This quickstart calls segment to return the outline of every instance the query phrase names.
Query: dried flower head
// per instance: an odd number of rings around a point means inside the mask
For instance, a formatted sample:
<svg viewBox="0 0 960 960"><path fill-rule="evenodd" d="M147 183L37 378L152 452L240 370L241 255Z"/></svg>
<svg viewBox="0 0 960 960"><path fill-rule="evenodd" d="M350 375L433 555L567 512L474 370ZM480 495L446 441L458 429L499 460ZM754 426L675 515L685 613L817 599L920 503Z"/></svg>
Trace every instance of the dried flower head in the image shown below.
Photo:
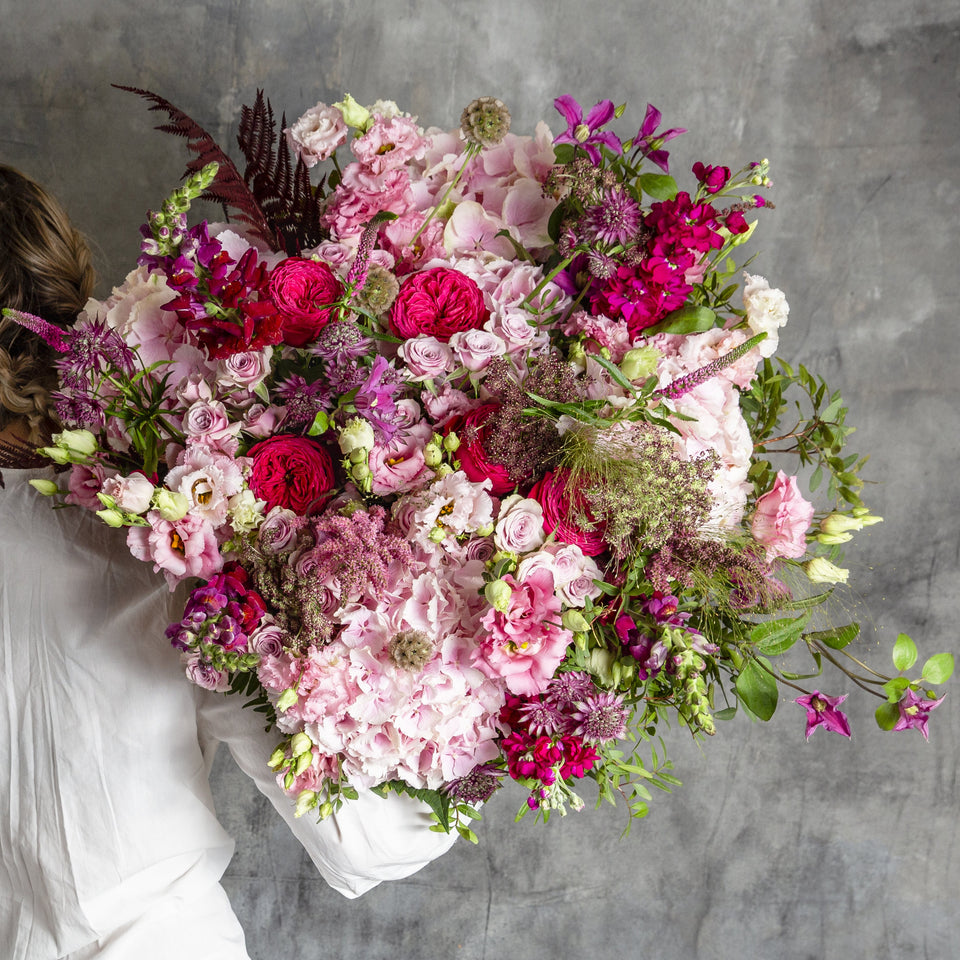
<svg viewBox="0 0 960 960"><path fill-rule="evenodd" d="M365 283L362 289L356 296L355 301L358 308L374 316L378 316L389 310L399 293L399 284L395 276L388 269L376 264L371 264L368 269Z"/></svg>
<svg viewBox="0 0 960 960"><path fill-rule="evenodd" d="M415 630L406 630L396 634L389 643L389 653L392 661L402 669L414 672L420 672L434 653L433 645L427 635L423 631Z"/></svg>
<svg viewBox="0 0 960 960"><path fill-rule="evenodd" d="M466 142L482 147L492 147L502 142L509 130L511 121L510 112L502 101L493 97L482 97L472 101L464 110L461 116L461 130Z"/></svg>

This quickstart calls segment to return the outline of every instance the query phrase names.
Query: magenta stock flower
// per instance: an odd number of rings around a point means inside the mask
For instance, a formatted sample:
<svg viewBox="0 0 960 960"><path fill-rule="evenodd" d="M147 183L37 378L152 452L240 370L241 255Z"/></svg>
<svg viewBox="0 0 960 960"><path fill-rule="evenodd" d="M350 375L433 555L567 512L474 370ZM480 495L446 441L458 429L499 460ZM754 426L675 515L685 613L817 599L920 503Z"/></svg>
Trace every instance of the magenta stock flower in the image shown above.
<svg viewBox="0 0 960 960"><path fill-rule="evenodd" d="M925 740L928 739L928 732L927 725L929 713L941 703L944 698L932 699L918 695L910 688L898 704L900 715L893 728L895 730L902 730L914 728L919 729Z"/></svg>
<svg viewBox="0 0 960 960"><path fill-rule="evenodd" d="M672 128L657 134L656 129L660 124L662 115L660 111L648 103L644 120L633 142L634 148L639 151L642 156L661 168L665 173L669 173L668 162L668 152L662 149L663 144L686 132L686 128Z"/></svg>
<svg viewBox="0 0 960 960"><path fill-rule="evenodd" d="M846 694L835 697L830 697L816 690L805 696L799 697L794 701L806 709L807 716L806 736L807 740L818 725L849 738L851 734L848 720L845 714L836 707L846 699Z"/></svg>
<svg viewBox="0 0 960 960"><path fill-rule="evenodd" d="M568 124L568 129L556 137L553 143L566 143L582 147L595 167L600 164L601 157L599 146L605 146L615 153L622 154L623 150L621 140L612 132L599 130L614 117L615 109L613 102L609 100L599 101L590 111L584 121L582 106L568 94L556 98L554 102L555 107L564 117Z"/></svg>

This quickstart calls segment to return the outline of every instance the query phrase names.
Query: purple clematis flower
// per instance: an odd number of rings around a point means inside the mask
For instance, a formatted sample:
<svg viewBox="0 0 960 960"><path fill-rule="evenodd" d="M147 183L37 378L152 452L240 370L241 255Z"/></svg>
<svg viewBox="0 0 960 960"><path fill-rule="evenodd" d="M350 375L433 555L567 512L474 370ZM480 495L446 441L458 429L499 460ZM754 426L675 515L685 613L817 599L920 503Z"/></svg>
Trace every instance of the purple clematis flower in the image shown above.
<svg viewBox="0 0 960 960"><path fill-rule="evenodd" d="M656 129L661 122L661 112L648 103L644 121L633 142L634 149L639 150L640 154L661 168L665 173L669 173L668 164L668 152L662 149L662 145L668 141L686 132L686 128L672 128L657 134Z"/></svg>
<svg viewBox="0 0 960 960"><path fill-rule="evenodd" d="M816 690L805 696L797 698L795 702L807 709L807 723L805 735L808 740L814 729L819 726L849 738L851 734L848 720L845 714L836 707L846 699L846 694L836 697L830 697Z"/></svg>
<svg viewBox="0 0 960 960"><path fill-rule="evenodd" d="M582 106L568 94L556 98L554 102L555 107L564 117L568 124L568 129L555 138L554 143L567 143L582 147L595 167L600 164L601 157L599 146L605 146L617 154L622 154L623 150L621 141L614 133L599 130L614 117L615 109L613 102L609 100L600 101L591 110L584 121Z"/></svg>
<svg viewBox="0 0 960 960"><path fill-rule="evenodd" d="M943 697L932 700L926 697L918 696L913 690L908 689L905 695L899 702L900 716L893 728L895 730L918 728L925 739L929 739L927 725L929 713L942 702Z"/></svg>

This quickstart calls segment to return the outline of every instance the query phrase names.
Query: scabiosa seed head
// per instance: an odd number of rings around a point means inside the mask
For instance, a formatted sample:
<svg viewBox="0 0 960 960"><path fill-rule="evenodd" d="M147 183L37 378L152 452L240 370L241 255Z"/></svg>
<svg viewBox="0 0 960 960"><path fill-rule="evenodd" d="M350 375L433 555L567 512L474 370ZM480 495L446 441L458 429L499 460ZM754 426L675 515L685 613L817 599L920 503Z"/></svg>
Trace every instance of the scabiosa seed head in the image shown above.
<svg viewBox="0 0 960 960"><path fill-rule="evenodd" d="M406 630L396 634L389 643L389 653L392 661L402 669L414 672L422 670L433 654L433 646L429 638L423 631L415 630Z"/></svg>
<svg viewBox="0 0 960 960"><path fill-rule="evenodd" d="M466 142L483 147L492 147L502 142L510 128L511 118L510 112L502 101L493 97L486 96L473 100L464 110L461 116L461 130Z"/></svg>
<svg viewBox="0 0 960 960"><path fill-rule="evenodd" d="M359 308L372 315L379 316L389 310L399 293L399 284L395 276L387 269L377 264L371 264L368 269L366 281L361 291L357 294L355 302Z"/></svg>

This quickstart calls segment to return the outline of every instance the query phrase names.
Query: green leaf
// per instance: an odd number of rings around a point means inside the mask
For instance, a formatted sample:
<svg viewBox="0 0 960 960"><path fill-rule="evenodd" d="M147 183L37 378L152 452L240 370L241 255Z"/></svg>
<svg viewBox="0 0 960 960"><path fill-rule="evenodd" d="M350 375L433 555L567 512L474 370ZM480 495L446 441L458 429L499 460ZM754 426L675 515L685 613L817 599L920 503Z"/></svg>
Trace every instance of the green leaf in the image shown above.
<svg viewBox="0 0 960 960"><path fill-rule="evenodd" d="M809 618L809 613L797 618L786 618L769 621L758 624L752 629L749 635L750 642L756 644L761 653L770 656L776 656L791 648L799 638Z"/></svg>
<svg viewBox="0 0 960 960"><path fill-rule="evenodd" d="M827 600L835 589L832 587L823 593L808 597L790 601L781 605L781 609L786 610L795 610L808 609L819 605Z"/></svg>
<svg viewBox="0 0 960 960"><path fill-rule="evenodd" d="M329 429L330 423L329 416L322 410L318 410L313 421L307 432L309 436L318 436L323 434Z"/></svg>
<svg viewBox="0 0 960 960"><path fill-rule="evenodd" d="M860 635L860 624L852 623L842 627L820 631L816 631L806 634L806 638L820 642L832 649L841 650Z"/></svg>
<svg viewBox="0 0 960 960"><path fill-rule="evenodd" d="M640 176L638 181L641 189L653 199L662 201L671 200L675 197L678 191L677 183L671 175L647 173Z"/></svg>
<svg viewBox="0 0 960 960"><path fill-rule="evenodd" d="M744 666L736 678L735 685L736 691L740 699L747 708L760 719L766 721L772 717L776 709L778 701L778 686L775 678L755 660L751 658Z"/></svg>
<svg viewBox="0 0 960 960"><path fill-rule="evenodd" d="M736 706L724 708L713 714L714 719L722 721L733 719L736 716L737 710Z"/></svg>
<svg viewBox="0 0 960 960"><path fill-rule="evenodd" d="M908 670L913 666L917 659L918 654L916 646L913 640L907 634L901 633L898 636L893 649L892 655L894 667L901 672Z"/></svg>
<svg viewBox="0 0 960 960"><path fill-rule="evenodd" d="M900 716L900 712L896 703L885 702L878 707L875 712L876 721L879 727L884 730L892 730Z"/></svg>
<svg viewBox="0 0 960 960"><path fill-rule="evenodd" d="M882 685L882 689L886 692L890 703L895 703L899 702L910 683L908 679L904 677L896 677L888 681Z"/></svg>
<svg viewBox="0 0 960 960"><path fill-rule="evenodd" d="M664 319L652 327L644 331L645 335L652 335L656 333L683 334L689 334L707 331L715 326L717 317L714 311L704 306L688 305L666 315Z"/></svg>
<svg viewBox="0 0 960 960"><path fill-rule="evenodd" d="M574 146L571 144L560 144L555 146L555 158L558 165L566 164L573 161L575 154Z"/></svg>
<svg viewBox="0 0 960 960"><path fill-rule="evenodd" d="M819 486L822 480L823 474L822 466L818 466L814 471L809 480L809 488L810 492L814 492Z"/></svg>
<svg viewBox="0 0 960 960"><path fill-rule="evenodd" d="M954 670L954 655L949 653L940 653L932 656L925 662L922 671L922 677L925 682L936 684L944 683L949 679Z"/></svg>

